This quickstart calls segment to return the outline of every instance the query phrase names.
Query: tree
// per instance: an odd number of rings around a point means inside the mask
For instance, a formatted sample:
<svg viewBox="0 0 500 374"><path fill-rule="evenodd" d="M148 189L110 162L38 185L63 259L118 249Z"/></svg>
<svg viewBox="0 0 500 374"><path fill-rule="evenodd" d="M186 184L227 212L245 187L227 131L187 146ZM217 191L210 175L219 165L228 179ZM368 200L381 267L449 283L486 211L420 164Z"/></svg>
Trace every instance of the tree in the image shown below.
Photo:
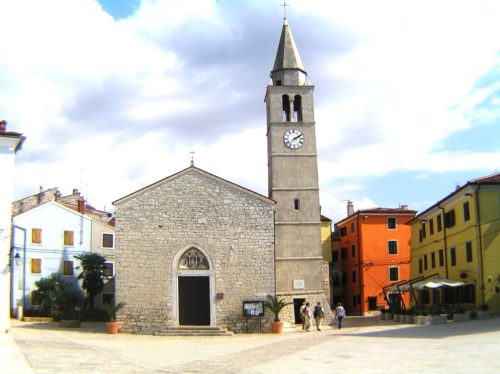
<svg viewBox="0 0 500 374"><path fill-rule="evenodd" d="M76 306L80 304L83 298L81 291L68 281L59 273L53 273L48 277L42 278L34 283L37 287L37 292L41 301L43 309L48 315L55 305L63 310L70 313L74 311Z"/></svg>
<svg viewBox="0 0 500 374"><path fill-rule="evenodd" d="M74 257L80 261L82 270L77 279L82 280L82 288L87 292L86 304L90 309L94 309L94 297L101 292L104 286L104 266L106 259L102 255L95 253L83 253Z"/></svg>
<svg viewBox="0 0 500 374"><path fill-rule="evenodd" d="M342 276L342 272L335 266L333 262L329 262L329 279L331 287L332 301L333 304L334 286L335 286L339 285Z"/></svg>
<svg viewBox="0 0 500 374"><path fill-rule="evenodd" d="M51 311L55 303L56 296L59 288L64 281L63 276L59 273L52 273L50 276L42 278L34 283L37 288L36 293L37 293L41 303L42 308L47 314Z"/></svg>

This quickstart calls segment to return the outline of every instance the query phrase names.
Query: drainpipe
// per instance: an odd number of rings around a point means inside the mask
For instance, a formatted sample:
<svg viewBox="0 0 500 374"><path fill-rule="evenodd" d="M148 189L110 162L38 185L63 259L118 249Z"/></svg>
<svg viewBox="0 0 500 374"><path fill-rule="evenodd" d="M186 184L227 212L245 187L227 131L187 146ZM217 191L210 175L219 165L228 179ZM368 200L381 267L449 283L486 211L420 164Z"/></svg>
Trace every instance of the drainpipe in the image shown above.
<svg viewBox="0 0 500 374"><path fill-rule="evenodd" d="M15 229L20 229L23 233L23 283L22 281L23 287L23 314L26 306L26 296L25 298L26 290L26 246L27 230L24 228L13 224L12 227L11 242L14 243L15 235ZM11 310L14 306L14 276L11 267ZM11 245L12 260L13 258L13 253L14 245Z"/></svg>
<svg viewBox="0 0 500 374"><path fill-rule="evenodd" d="M478 250L479 254L478 258L479 266L480 286L481 300L481 304L485 304L484 285L484 280L483 257L483 252L482 237L481 222L480 209L479 200L479 196L481 185L477 185L477 188L475 192L476 217L476 221L478 229L478 242L479 246Z"/></svg>
<svg viewBox="0 0 500 374"><path fill-rule="evenodd" d="M447 239L446 231L445 216L445 209L442 207L438 205L438 208L442 210L442 221L443 233L444 247L444 251L445 271L445 278L448 278L448 268Z"/></svg>

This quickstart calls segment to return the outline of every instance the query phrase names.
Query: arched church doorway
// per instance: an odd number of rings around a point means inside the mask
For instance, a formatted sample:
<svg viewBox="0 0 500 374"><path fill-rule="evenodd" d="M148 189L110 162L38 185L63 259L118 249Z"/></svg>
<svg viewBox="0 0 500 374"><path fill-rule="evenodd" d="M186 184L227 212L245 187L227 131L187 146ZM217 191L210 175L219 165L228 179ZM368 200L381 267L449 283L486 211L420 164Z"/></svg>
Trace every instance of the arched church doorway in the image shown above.
<svg viewBox="0 0 500 374"><path fill-rule="evenodd" d="M212 285L210 263L204 253L198 248L192 247L182 253L177 263L177 285L178 317L179 325L211 325L212 320L211 311L211 293Z"/></svg>

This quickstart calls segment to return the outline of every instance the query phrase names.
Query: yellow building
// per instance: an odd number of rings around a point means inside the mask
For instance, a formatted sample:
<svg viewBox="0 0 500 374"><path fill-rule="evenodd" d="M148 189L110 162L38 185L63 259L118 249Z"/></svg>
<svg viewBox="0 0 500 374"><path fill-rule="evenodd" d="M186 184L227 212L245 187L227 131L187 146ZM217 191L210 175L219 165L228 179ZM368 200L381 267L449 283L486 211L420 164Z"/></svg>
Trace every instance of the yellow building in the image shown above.
<svg viewBox="0 0 500 374"><path fill-rule="evenodd" d="M409 223L411 227L411 252L410 279L439 277L464 282L463 286L452 288L443 288L421 292L414 304L446 305L455 304L472 304L477 308L488 304L489 310L500 311L500 172L470 181L415 217Z"/></svg>
<svg viewBox="0 0 500 374"><path fill-rule="evenodd" d="M328 262L332 262L332 221L328 218L322 215L321 216L321 237L322 253L324 261Z"/></svg>

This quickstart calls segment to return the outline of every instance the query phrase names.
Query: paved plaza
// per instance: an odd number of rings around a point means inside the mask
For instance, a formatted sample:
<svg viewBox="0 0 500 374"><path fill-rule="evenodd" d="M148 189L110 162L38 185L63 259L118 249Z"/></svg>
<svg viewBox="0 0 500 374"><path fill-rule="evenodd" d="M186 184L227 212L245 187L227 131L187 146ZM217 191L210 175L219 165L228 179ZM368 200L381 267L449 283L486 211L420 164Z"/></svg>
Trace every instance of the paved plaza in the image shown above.
<svg viewBox="0 0 500 374"><path fill-rule="evenodd" d="M55 323L44 324L13 321L11 332L0 337L1 373L250 373L385 373L389 372L406 373L500 373L500 318L430 326L418 326L389 321L382 321L377 318L350 317L346 321L346 327L340 330L325 326L322 331L303 332L300 328L289 329L281 335L265 334L242 334L229 337L163 337L125 334L107 335L103 323L84 323L80 329L63 329Z"/></svg>

